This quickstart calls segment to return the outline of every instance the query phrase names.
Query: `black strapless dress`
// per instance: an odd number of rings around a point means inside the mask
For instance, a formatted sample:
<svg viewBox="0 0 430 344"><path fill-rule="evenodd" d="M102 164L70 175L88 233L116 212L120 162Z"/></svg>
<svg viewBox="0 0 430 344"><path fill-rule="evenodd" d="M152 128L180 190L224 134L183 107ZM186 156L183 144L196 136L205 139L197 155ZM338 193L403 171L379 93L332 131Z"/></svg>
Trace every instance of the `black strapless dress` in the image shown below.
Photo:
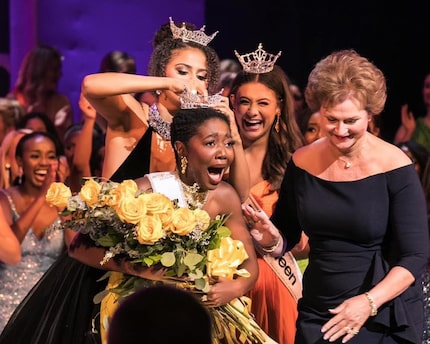
<svg viewBox="0 0 430 344"><path fill-rule="evenodd" d="M65 251L46 272L13 313L9 321L0 335L0 344L97 344L101 342L99 331L99 319L98 315L100 306L93 303L93 297L106 286L108 280L97 281L106 271L88 266L70 257ZM152 129L148 129L131 153L112 176L111 180L119 182L125 179L136 179L149 173Z"/></svg>

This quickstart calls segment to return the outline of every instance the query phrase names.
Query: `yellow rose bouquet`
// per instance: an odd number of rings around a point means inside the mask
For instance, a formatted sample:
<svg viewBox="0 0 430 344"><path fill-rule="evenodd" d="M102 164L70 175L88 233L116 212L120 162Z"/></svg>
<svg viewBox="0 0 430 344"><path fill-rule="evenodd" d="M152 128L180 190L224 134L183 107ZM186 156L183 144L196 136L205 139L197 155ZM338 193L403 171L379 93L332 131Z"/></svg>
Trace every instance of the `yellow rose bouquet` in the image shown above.
<svg viewBox="0 0 430 344"><path fill-rule="evenodd" d="M101 181L91 178L86 180L79 193L73 196L69 188L62 183L53 183L47 192L46 199L50 204L60 209L60 213L64 219L62 227L78 231L89 236L95 244L106 249L106 253L101 263L102 265L114 257L127 259L146 268L158 264L167 269L166 276L183 281L193 288L204 292L208 290L210 277L235 274L246 275L248 271L236 270L237 266L225 266L224 270L219 268L214 260L208 261L208 252L223 247L225 252L232 252L226 247L234 247L235 257L231 257L236 265L248 257L241 242L237 243L230 238L230 231L224 224L226 216L219 217L211 222L208 214L205 210L180 207L166 196L158 193L146 193L139 191L136 183L132 180L126 180L121 183L109 181ZM131 291L124 288L121 293L126 295Z"/></svg>
<svg viewBox="0 0 430 344"><path fill-rule="evenodd" d="M249 271L238 268L248 257L242 242L231 238L231 231L224 224L228 215L220 216L211 221L209 214L205 210L180 207L166 196L158 193L145 193L139 190L134 180L126 180L121 183L88 178L78 194L73 195L68 187L62 183L53 183L47 193L46 200L53 206L58 208L63 219L61 227L75 230L87 235L96 245L106 249L106 253L100 264L104 264L111 259L125 259L134 264L144 267L160 266L166 270L164 283L173 284L177 287L190 290L200 297L209 290L212 279L218 277L234 278L236 276L249 276ZM214 324L214 344L223 342L220 338L227 338L229 343L266 343L266 336L256 324L248 310L249 306L247 298L243 297L220 307L211 308ZM119 300L133 293L136 289L156 282L125 274L117 285L94 296L94 302L99 303L109 293L115 293ZM235 337L235 330L240 334L240 341ZM108 278L112 273L108 272L104 278Z"/></svg>

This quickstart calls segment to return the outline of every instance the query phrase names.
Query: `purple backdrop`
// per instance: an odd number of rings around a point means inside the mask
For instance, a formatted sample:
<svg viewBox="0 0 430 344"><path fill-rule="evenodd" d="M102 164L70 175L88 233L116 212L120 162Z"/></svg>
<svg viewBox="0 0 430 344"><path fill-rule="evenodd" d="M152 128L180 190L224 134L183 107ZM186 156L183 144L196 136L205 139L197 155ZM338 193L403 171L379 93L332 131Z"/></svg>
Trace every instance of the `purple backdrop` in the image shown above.
<svg viewBox="0 0 430 344"><path fill-rule="evenodd" d="M80 114L78 104L81 80L84 76L98 71L101 58L108 52L114 50L122 50L127 52L137 60L137 70L139 74L146 74L147 66L152 48L151 43L153 34L159 26L167 22L170 15L176 21L189 21L200 27L204 24L205 0L176 0L160 1L128 0L119 1L115 0L92 1L74 0L51 1L47 0L15 0L10 2L11 43L10 60L11 81L13 86L15 82L22 59L27 51L31 49L36 41L52 45L58 48L64 56L63 69L63 77L60 82L60 91L68 95L73 105L75 122L80 121Z"/></svg>

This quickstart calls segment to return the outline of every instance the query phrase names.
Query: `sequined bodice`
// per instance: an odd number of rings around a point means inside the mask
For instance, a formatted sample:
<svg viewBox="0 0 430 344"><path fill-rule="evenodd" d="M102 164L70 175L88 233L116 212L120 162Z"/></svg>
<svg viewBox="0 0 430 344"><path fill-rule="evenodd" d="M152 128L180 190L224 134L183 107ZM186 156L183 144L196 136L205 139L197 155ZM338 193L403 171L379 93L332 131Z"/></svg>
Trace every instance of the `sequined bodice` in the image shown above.
<svg viewBox="0 0 430 344"><path fill-rule="evenodd" d="M22 254L22 259L17 265L13 266L7 265L0 262L0 332L2 331L13 311L31 289L42 276L45 271L53 264L64 248L64 231L48 229L42 239L39 239L30 228L21 244ZM54 226L58 221L56 219Z"/></svg>

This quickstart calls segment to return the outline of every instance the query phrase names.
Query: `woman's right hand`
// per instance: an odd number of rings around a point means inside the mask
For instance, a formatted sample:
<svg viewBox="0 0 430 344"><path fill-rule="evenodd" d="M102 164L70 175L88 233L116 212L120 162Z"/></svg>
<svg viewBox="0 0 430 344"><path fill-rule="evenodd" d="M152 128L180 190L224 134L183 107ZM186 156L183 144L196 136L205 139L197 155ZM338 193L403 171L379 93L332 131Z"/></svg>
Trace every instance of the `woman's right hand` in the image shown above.
<svg viewBox="0 0 430 344"><path fill-rule="evenodd" d="M262 210L255 210L251 205L244 203L242 206L242 212L246 220L251 235L258 244L263 248L272 247L276 245L281 239L281 235L279 231L273 224L270 220L266 213Z"/></svg>

